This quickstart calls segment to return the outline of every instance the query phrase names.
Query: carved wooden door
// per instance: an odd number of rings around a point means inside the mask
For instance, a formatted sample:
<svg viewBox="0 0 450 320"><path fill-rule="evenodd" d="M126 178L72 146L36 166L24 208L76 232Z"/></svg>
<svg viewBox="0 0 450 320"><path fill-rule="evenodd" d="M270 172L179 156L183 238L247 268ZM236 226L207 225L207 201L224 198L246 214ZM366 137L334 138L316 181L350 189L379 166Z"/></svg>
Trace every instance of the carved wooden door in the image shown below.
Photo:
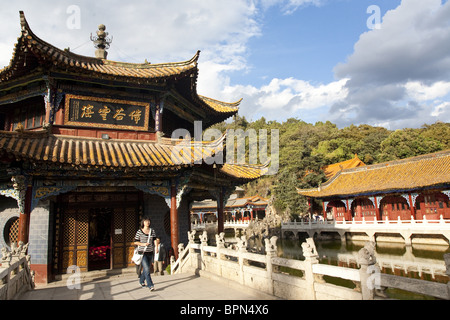
<svg viewBox="0 0 450 320"><path fill-rule="evenodd" d="M77 266L82 272L87 271L88 263L89 215L89 209L80 207L68 207L62 215L62 262L61 264L63 273L65 273L69 267Z"/></svg>
<svg viewBox="0 0 450 320"><path fill-rule="evenodd" d="M122 208L114 208L113 225L113 252L112 250L113 258L113 268L123 268L134 265L131 260L134 250L133 242L138 226L138 216L136 207L126 207Z"/></svg>

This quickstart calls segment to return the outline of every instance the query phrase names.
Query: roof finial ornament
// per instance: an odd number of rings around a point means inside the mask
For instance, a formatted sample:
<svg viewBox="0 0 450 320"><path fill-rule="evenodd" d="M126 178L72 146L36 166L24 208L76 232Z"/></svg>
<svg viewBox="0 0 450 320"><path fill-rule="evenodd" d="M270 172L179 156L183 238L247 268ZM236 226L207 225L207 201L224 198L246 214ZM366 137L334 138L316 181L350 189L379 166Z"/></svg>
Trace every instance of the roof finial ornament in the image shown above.
<svg viewBox="0 0 450 320"><path fill-rule="evenodd" d="M106 59L108 54L109 53L105 50L110 48L110 44L112 43L112 37L108 39L108 32L105 32L106 28L105 25L101 24L98 28L97 34L98 35L93 37L91 32L91 36L90 38L94 43L94 47L98 49L96 50L95 54L96 58L102 59Z"/></svg>

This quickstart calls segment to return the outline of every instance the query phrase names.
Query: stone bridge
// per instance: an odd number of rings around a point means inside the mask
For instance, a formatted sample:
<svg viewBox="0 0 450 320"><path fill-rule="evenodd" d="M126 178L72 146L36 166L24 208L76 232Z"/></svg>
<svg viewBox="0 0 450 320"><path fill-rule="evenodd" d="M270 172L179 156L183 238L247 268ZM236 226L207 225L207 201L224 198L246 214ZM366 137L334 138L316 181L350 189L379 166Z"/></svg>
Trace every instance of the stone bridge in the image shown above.
<svg viewBox="0 0 450 320"><path fill-rule="evenodd" d="M292 232L296 236L301 232L306 232L309 237L314 237L315 233L330 232L335 232L339 234L343 242L346 238L346 233L365 233L369 237L369 241L375 242L377 234L389 234L393 235L400 234L403 238L406 245L411 245L413 236L418 235L441 235L450 243L450 221L442 218L439 220L402 220L348 221L316 221L302 222L304 221L284 222L281 225L281 230L283 237L288 232Z"/></svg>
<svg viewBox="0 0 450 320"><path fill-rule="evenodd" d="M382 273L378 265L373 242L369 242L358 253L358 268L352 268L323 264L319 263L317 251L313 239L309 237L302 245L302 249L305 260L295 260L277 257L276 236L265 240L265 254L252 253L247 250L247 242L245 237L237 238L237 244L225 244L224 233L216 236L216 246L209 246L207 231L203 232L197 240L195 237L196 231L188 232L189 242L186 248L180 243L179 250L179 257L177 261L171 260L171 266L172 274L185 273L194 273L204 277L229 283L238 283L258 292L269 294L284 299L302 300L306 299L315 300L329 299L360 300L387 299L386 288L394 288L426 295L441 299L450 300L450 283L440 283L385 274ZM325 276L333 278L340 278L354 284L354 288L339 285L328 282ZM446 263L446 274L450 276L450 254L446 254L444 258Z"/></svg>

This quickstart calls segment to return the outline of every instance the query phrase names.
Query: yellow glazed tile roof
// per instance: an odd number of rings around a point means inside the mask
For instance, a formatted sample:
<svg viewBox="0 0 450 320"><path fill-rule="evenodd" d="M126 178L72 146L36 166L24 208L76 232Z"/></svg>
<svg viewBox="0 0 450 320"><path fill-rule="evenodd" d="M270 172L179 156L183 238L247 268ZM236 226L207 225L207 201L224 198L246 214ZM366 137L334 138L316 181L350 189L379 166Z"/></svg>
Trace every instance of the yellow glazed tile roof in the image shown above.
<svg viewBox="0 0 450 320"><path fill-rule="evenodd" d="M320 198L339 196L347 196L400 191L414 190L426 187L450 185L450 150L440 152L401 160L373 165L343 170L334 177L318 188L306 190L302 190L298 189L298 193L309 197Z"/></svg>
<svg viewBox="0 0 450 320"><path fill-rule="evenodd" d="M242 99L234 103L228 103L216 100L203 96L199 95L200 99L204 102L211 108L218 112L223 113L235 113L238 109L240 103L241 103Z"/></svg>
<svg viewBox="0 0 450 320"><path fill-rule="evenodd" d="M198 151L193 148L183 150L184 152L176 152L174 143L159 143L146 141L128 140L108 140L93 138L87 138L71 136L53 135L37 132L28 132L20 134L16 132L0 132L0 149L21 158L37 161L51 162L57 164L67 164L112 167L170 167L193 163L202 157L210 155L212 151L206 144Z"/></svg>
<svg viewBox="0 0 450 320"><path fill-rule="evenodd" d="M267 169L264 166L248 165L226 164L225 163L221 169L221 172L229 176L230 176L241 179L247 179L251 180L259 178L263 175L264 175Z"/></svg>
<svg viewBox="0 0 450 320"><path fill-rule="evenodd" d="M35 35L30 28L22 11L20 15L21 20L22 34L17 40L12 58L9 65L0 70L0 83L11 81L37 72L39 66L43 65L47 68L55 68L56 70L79 75L83 74L100 78L112 79L141 84L162 84L169 80L189 79L189 84L183 84L189 88L188 98L205 110L210 115L219 122L238 112L240 101L232 103L224 102L198 95L196 89L196 81L198 74L198 62L200 50L188 61L151 64L152 63L132 63L120 62L79 55L67 50L62 50L44 41Z"/></svg>
<svg viewBox="0 0 450 320"><path fill-rule="evenodd" d="M356 154L355 153L355 157L352 159L345 161L329 165L324 167L323 170L325 174L327 179L329 179L336 175L338 172L344 169L354 168L366 165L360 160Z"/></svg>
<svg viewBox="0 0 450 320"><path fill-rule="evenodd" d="M58 66L66 70L70 70L77 73L86 71L96 74L109 75L118 77L137 78L145 80L154 80L185 75L190 72L197 73L197 64L199 56L199 50L191 60L180 62L153 64L149 63L127 63L89 57L76 54L67 50L62 50L42 40L32 32L25 18L23 12L20 13L21 19L22 34L19 38L14 50L13 58L8 66L0 70L0 81L6 81L14 77L20 76L29 71L26 66L32 64L33 56L38 57L41 63L48 63L54 66ZM23 55L22 52L29 52L28 55Z"/></svg>
<svg viewBox="0 0 450 320"><path fill-rule="evenodd" d="M192 166L196 164L200 164L209 157L213 157L218 152L223 152L225 135L215 141L202 143L200 147L193 145L189 147L179 147L180 140L162 139L160 143L152 141L124 140L107 140L95 138L89 138L70 136L54 135L43 132L14 132L0 131L0 152L15 156L16 158L38 162L52 163L58 165L66 165L86 167L127 168L149 168L176 169L186 166ZM258 179L264 172L265 168L258 166L234 165L226 164L219 168L220 172L235 179L246 180Z"/></svg>

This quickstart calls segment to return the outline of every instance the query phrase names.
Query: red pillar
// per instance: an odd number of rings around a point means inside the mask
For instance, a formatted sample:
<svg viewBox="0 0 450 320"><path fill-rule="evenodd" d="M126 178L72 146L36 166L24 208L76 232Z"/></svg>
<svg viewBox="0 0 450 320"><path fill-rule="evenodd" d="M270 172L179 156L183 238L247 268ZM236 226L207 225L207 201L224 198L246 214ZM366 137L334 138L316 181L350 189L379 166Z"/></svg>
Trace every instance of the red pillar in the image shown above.
<svg viewBox="0 0 450 320"><path fill-rule="evenodd" d="M20 212L19 220L18 241L22 241L24 244L28 243L29 237L30 216L31 210L32 191L32 187L26 187L24 204L22 212Z"/></svg>
<svg viewBox="0 0 450 320"><path fill-rule="evenodd" d="M178 250L179 238L178 217L177 207L176 196L176 188L174 183L171 187L171 203L170 214L171 236L171 242L174 253L176 260L178 257Z"/></svg>
<svg viewBox="0 0 450 320"><path fill-rule="evenodd" d="M416 219L415 204L413 202L412 197L410 192L408 193L409 197L409 201L410 205L411 215L414 219L414 220Z"/></svg>
<svg viewBox="0 0 450 320"><path fill-rule="evenodd" d="M49 89L47 91L47 98L45 102L45 117L44 119L45 123L50 124L52 108L52 103L49 101L52 101L53 90Z"/></svg>
<svg viewBox="0 0 450 320"><path fill-rule="evenodd" d="M356 203L356 210L355 217L357 217L359 218L354 220L361 221L362 221L362 216L363 218L362 212L361 201L357 199L354 201L358 201Z"/></svg>
<svg viewBox="0 0 450 320"><path fill-rule="evenodd" d="M376 196L374 196L374 203L375 207L376 215L377 220L381 220L381 218L380 211L378 207L377 200Z"/></svg>
<svg viewBox="0 0 450 320"><path fill-rule="evenodd" d="M351 207L349 205L348 199L346 199L347 215L347 216L346 220L350 221L352 220Z"/></svg>
<svg viewBox="0 0 450 320"><path fill-rule="evenodd" d="M224 231L224 210L223 197L223 193L222 189L219 193L219 197L217 200L217 209L218 217L217 215L218 221L218 234L219 234Z"/></svg>
<svg viewBox="0 0 450 320"><path fill-rule="evenodd" d="M312 198L308 198L309 214L309 219L311 220L313 216L313 211Z"/></svg>

